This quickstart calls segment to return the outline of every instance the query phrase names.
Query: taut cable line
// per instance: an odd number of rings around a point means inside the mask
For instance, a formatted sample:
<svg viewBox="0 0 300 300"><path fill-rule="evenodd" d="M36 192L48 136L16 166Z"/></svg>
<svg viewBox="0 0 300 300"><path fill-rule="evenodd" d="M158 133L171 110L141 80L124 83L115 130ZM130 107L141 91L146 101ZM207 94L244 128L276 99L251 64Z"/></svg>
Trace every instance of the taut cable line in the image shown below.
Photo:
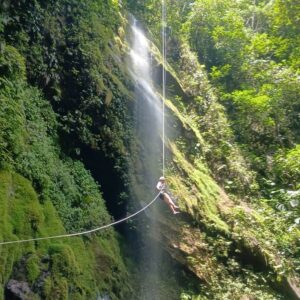
<svg viewBox="0 0 300 300"><path fill-rule="evenodd" d="M22 243L37 241L47 240L52 239L57 239L71 237L84 235L99 231L108 228L126 221L134 217L139 214L143 211L145 210L155 202L159 196L159 193L153 200L136 212L126 217L111 223L95 228L90 230L79 232L72 233L59 235L45 237L41 237L28 239L19 240L7 241L0 242L0 245L4 245Z"/></svg>

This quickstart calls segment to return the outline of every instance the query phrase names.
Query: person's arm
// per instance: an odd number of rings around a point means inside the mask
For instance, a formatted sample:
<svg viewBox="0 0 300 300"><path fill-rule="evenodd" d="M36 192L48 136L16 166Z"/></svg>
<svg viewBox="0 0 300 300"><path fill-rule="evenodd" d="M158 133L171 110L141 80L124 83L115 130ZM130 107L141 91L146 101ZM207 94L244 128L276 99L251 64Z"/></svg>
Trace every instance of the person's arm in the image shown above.
<svg viewBox="0 0 300 300"><path fill-rule="evenodd" d="M159 181L156 186L156 188L158 191L162 191L161 190L163 186L161 182Z"/></svg>

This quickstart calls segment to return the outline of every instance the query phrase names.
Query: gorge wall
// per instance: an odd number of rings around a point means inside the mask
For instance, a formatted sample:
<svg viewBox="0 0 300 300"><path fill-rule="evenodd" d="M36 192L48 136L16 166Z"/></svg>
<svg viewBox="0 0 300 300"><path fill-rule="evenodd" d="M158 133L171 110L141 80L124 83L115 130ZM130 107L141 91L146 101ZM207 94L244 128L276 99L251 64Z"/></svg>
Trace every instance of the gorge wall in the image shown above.
<svg viewBox="0 0 300 300"><path fill-rule="evenodd" d="M168 8L168 63L163 63L160 51L160 26L159 1L77 1L73 0L47 1L3 1L0 5L0 174L1 240L11 240L87 230L119 218L138 209L156 195L143 171L147 166L156 169L143 147L147 144L146 128L139 137L136 130L137 81L131 76L127 66L132 45L129 37L133 12L143 28L149 45L153 88L160 102L162 67L167 71L166 125L167 137L167 178L172 192L178 199L181 215L173 217L161 201L135 220L113 229L80 238L47 241L18 245L0 246L0 299L7 299L157 299L299 299L299 228L296 221L299 214L297 159L288 157L297 157L298 142L296 113L300 108L295 100L300 91L299 80L295 79L297 64L294 54L285 49L285 57L269 57L261 43L262 36L251 35L251 43L243 39L244 22L239 18L253 16L255 22L264 22L263 11L252 15L245 9L239 14L235 6L223 2L229 13L225 21L218 17L219 8L213 6L212 1L190 1L184 5L175 1L165 1ZM205 21L219 32L210 32L196 17L209 10L214 18ZM279 98L286 99L285 105L278 101L275 111L269 111L266 102ZM250 53L239 53L240 46L234 48L238 40ZM258 73L256 65L264 66L265 74ZM234 63L249 60L247 68ZM228 28L216 21L239 25ZM274 38L272 49L279 49L279 42ZM275 1L274 12L281 5L281 1ZM277 111L283 121L277 126ZM256 9L263 9L266 1L262 1ZM214 38L202 41L206 33ZM281 58L289 62L276 65ZM270 81L261 83L261 76ZM277 94L270 93L275 85ZM267 163L272 158L273 166ZM289 176L285 169L292 170Z"/></svg>

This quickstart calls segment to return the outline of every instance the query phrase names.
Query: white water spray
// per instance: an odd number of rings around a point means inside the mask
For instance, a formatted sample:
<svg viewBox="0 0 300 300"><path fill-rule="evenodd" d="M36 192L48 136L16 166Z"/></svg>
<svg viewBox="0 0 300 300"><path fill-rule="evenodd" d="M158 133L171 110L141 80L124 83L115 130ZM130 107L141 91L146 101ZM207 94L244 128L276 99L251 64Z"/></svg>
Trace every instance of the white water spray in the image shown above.
<svg viewBox="0 0 300 300"><path fill-rule="evenodd" d="M138 171L143 177L142 181L148 184L149 190L153 191L156 181L161 174L162 169L164 169L164 149L162 140L164 135L164 106L153 84L154 80L151 64L151 59L149 42L141 28L138 26L137 21L134 21L131 30L131 46L129 67L129 71L135 82L135 123L137 138L139 139L140 145L138 156L146 158L142 161L143 169Z"/></svg>
<svg viewBox="0 0 300 300"><path fill-rule="evenodd" d="M146 196L155 192L155 187L158 179L162 174L164 154L163 147L162 138L164 134L163 119L164 115L163 108L163 102L154 86L155 78L152 69L150 47L149 42L140 26L134 21L131 28L130 44L131 48L129 55L128 69L135 83L135 101L134 108L135 130L135 142L133 164L134 174L132 180L132 189L133 197L138 202L142 201ZM149 219L140 221L139 230L142 234L142 246L139 253L141 262L140 271L142 275L140 278L141 295L141 299L150 300L155 300L162 299L157 288L161 280L162 251L161 246L154 242L154 237L160 240L160 232L158 222L158 213L154 207L149 214ZM138 203L142 205L145 203Z"/></svg>

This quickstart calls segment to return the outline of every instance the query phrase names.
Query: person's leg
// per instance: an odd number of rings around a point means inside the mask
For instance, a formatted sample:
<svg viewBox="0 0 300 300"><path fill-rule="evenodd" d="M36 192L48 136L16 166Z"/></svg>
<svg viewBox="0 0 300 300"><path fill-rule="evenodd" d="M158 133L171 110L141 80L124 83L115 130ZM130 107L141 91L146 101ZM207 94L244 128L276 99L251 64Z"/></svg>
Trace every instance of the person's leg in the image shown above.
<svg viewBox="0 0 300 300"><path fill-rule="evenodd" d="M174 207L170 204L169 200L164 192L164 200L165 202L173 213L175 212L175 211Z"/></svg>
<svg viewBox="0 0 300 300"><path fill-rule="evenodd" d="M175 211L177 210L175 209L179 207L176 207L168 194L164 193L164 200L169 207L173 213L174 214L180 213L177 211Z"/></svg>
<svg viewBox="0 0 300 300"><path fill-rule="evenodd" d="M164 201L169 202L167 203L177 209L180 208L176 205L175 204L171 198L167 193L164 193L165 200L166 199L168 199Z"/></svg>
<svg viewBox="0 0 300 300"><path fill-rule="evenodd" d="M176 214L176 211L172 205L168 204L168 205L171 210L173 214Z"/></svg>

